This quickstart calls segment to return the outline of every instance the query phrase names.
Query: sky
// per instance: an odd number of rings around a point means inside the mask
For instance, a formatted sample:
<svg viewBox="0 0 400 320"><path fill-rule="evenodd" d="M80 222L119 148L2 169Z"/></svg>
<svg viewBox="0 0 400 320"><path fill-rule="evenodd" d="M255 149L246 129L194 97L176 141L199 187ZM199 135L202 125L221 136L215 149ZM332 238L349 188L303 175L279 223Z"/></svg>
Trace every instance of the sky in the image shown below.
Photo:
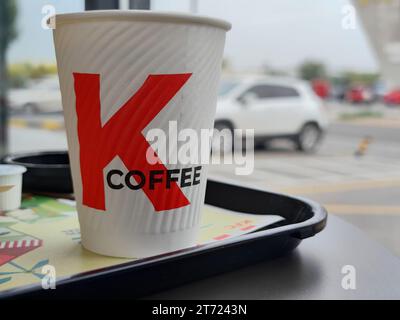
<svg viewBox="0 0 400 320"><path fill-rule="evenodd" d="M231 30L227 35L225 55L233 69L238 71L255 70L262 66L289 71L293 70L304 60L318 60L323 62L328 66L328 70L334 73L349 70L372 72L377 71L378 67L376 60L365 35L361 24L357 21L354 29L343 29L342 24L344 17L343 8L350 3L346 0L198 0L198 14L222 18L231 22L233 26ZM19 37L11 46L8 55L10 63L27 61L40 62L54 62L55 58L51 31L41 28L41 21L44 16L41 11L44 4L52 4L56 9L57 13L82 11L84 6L84 0L17 0L19 11L18 25ZM152 0L152 10L189 12L190 5L189 0Z"/></svg>

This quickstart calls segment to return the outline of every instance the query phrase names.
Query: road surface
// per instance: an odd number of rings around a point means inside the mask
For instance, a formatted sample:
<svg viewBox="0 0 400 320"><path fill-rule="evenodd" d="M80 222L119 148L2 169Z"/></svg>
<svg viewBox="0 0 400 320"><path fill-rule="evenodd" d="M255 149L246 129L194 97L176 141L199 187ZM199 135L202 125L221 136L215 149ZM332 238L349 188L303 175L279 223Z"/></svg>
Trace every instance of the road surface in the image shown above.
<svg viewBox="0 0 400 320"><path fill-rule="evenodd" d="M330 213L340 215L348 221L361 228L400 257L400 189L400 127L368 126L356 124L337 123L332 125L319 151L313 155L300 154L280 146L256 153L255 169L252 175L241 177L242 181L251 185L256 185L280 192L308 197L324 204ZM231 179L235 179L232 166L221 165L210 168L210 175ZM372 140L364 156L355 156L361 141L368 135Z"/></svg>

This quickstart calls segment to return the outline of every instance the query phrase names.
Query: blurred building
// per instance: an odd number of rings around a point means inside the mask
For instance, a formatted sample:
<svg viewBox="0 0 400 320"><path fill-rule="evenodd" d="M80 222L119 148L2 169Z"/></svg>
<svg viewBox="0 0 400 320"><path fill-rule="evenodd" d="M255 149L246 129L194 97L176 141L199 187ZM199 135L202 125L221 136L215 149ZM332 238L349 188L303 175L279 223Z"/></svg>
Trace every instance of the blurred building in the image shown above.
<svg viewBox="0 0 400 320"><path fill-rule="evenodd" d="M352 0L356 8L359 16L372 46L380 63L381 71L384 80L389 88L400 87L400 0Z"/></svg>

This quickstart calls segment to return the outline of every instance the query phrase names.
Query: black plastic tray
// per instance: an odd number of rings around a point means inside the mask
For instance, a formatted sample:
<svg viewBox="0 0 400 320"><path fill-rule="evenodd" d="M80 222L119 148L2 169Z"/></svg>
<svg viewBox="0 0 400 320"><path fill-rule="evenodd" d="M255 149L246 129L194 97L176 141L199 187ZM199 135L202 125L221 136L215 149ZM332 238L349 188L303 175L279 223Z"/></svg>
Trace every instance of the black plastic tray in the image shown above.
<svg viewBox="0 0 400 320"><path fill-rule="evenodd" d="M57 279L57 290L43 290L40 285L17 288L0 294L0 298L135 298L141 297L182 284L239 268L262 260L269 259L285 254L297 247L303 239L313 236L325 227L327 219L327 213L323 207L309 200L268 192L264 190L249 188L229 183L208 179L205 203L215 206L236 211L257 214L277 214L285 217L285 221L255 232L212 244L183 250L154 257L76 275L67 278Z"/></svg>

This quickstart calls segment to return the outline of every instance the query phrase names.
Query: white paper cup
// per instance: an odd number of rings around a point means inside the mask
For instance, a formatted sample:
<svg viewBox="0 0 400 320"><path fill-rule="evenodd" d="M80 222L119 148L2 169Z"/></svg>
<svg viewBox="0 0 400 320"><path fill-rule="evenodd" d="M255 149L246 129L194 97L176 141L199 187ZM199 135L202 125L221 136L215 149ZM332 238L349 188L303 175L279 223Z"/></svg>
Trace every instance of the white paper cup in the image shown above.
<svg viewBox="0 0 400 320"><path fill-rule="evenodd" d="M0 211L4 211L13 210L19 208L21 204L22 186L22 176L25 171L26 173L26 168L22 166L16 165L0 165Z"/></svg>
<svg viewBox="0 0 400 320"><path fill-rule="evenodd" d="M230 30L230 24L220 20L182 14L157 13L145 11L94 11L82 13L57 15L54 37L73 180L83 244L85 248L104 255L140 258L177 250L195 245L200 222L200 210L204 200L206 177L206 167L202 165L200 175L193 185L182 187L180 182L173 181L168 188L166 182L167 170L179 170L170 175L176 177L185 170L196 166L167 163L152 165L144 161L148 144L144 138L149 129L158 128L168 133L170 121L177 121L178 130L189 128L199 133L201 129L210 129L213 125L226 30ZM165 180L154 184L152 190L149 182L150 170L156 178L156 170L163 171L157 177ZM136 190L130 189L142 182L140 174L144 174L146 179L144 186ZM136 172L130 178L126 181L127 172Z"/></svg>

